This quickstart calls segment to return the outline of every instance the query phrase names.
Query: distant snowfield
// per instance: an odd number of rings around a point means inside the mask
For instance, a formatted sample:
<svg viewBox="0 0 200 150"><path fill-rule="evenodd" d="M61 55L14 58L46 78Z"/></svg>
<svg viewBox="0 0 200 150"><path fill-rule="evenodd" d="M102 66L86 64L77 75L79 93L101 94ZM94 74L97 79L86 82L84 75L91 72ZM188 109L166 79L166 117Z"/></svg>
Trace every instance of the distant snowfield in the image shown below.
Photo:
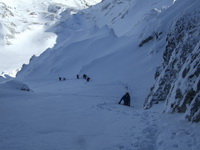
<svg viewBox="0 0 200 150"><path fill-rule="evenodd" d="M15 39L13 40L12 45L5 46L0 49L0 57L1 55L0 64L0 72L3 72L12 76L15 76L17 72L22 66L23 63L27 64L29 63L29 59L34 55L39 56L42 52L48 48L49 48L53 47L56 42L56 35L52 33L49 33L44 31L44 27L41 25L35 25L30 28L19 34L17 34Z"/></svg>
<svg viewBox="0 0 200 150"><path fill-rule="evenodd" d="M46 23L52 25L58 21L59 21L59 16L62 12L68 8L72 8L78 10L84 9L91 5L98 4L102 0L42 0L32 0L28 1L24 0L0 0L2 10L0 13L3 17L0 26L0 75L8 74L9 75L15 77L16 73L20 70L23 64L28 64L30 58L34 55L38 56L48 48L52 48L56 42L56 35L52 33L47 33L45 28L47 28ZM12 44L4 45L5 41ZM8 41L4 40L8 38ZM6 4L6 7L3 5Z"/></svg>
<svg viewBox="0 0 200 150"><path fill-rule="evenodd" d="M12 6L16 7L18 5L23 5L25 2L25 5L36 4L52 3L58 3L66 5L70 7L74 7L78 8L79 6L80 10L82 6L83 8L83 4L86 3L88 4L86 5L94 5L102 1L103 0L28 0L30 1L24 0L0 0L0 2L4 2L6 4L10 6Z"/></svg>
<svg viewBox="0 0 200 150"><path fill-rule="evenodd" d="M46 149L51 150L135 150L187 150L191 149L198 150L200 145L200 124L192 124L180 119L182 115L177 115L161 114L162 104L157 105L153 109L144 111L137 103L141 103L141 97L137 95L131 95L132 100L131 105L134 107L129 107L117 104L123 94L126 91L123 85L117 82L105 83L93 81L88 83L85 80L72 78L66 81L51 80L45 81L31 81L27 82L30 87L34 92L25 92L18 89L0 88L0 149L5 150L42 150Z"/></svg>

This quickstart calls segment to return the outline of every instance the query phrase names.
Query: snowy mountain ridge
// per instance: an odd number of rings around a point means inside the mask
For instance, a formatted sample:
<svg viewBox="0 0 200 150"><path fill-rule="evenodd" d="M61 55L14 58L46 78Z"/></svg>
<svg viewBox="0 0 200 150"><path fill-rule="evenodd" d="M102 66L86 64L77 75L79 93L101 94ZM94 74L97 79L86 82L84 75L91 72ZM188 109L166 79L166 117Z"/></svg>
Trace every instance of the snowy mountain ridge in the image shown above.
<svg viewBox="0 0 200 150"><path fill-rule="evenodd" d="M119 36L125 36L123 35L129 36L133 34L137 36L136 34L141 34L141 29L145 28L145 24L150 24L148 23L154 19L152 18L156 18L158 15L160 13L175 3L171 0L165 1L166 0L160 1L147 1L133 0L135 1L129 0L111 0L109 1L105 1L97 6L98 8L94 6L91 14L97 24L97 26L101 28L105 25L106 25L113 29L116 35Z"/></svg>
<svg viewBox="0 0 200 150"><path fill-rule="evenodd" d="M147 89L152 85L154 81L153 77L156 69L158 67L157 62L163 61L160 56L163 55L165 65L159 69L156 73L157 82L162 84L154 86L159 89L156 93L154 88L149 97L145 103L145 108L149 108L154 101L165 101L167 98L167 106L171 107L174 102L168 103L169 99L173 99L168 96L168 94L173 95L173 90L179 90L175 88L169 93L170 87L174 87L174 80L168 80L164 88L159 75L166 77L166 73L161 73L162 70L166 70L172 75L174 71L179 76L179 71L171 69L160 69L165 68L172 64L169 60L173 49L181 49L169 46L173 42L168 41L171 37L171 41L177 40L176 44L180 46L180 42L185 47L182 41L180 41L180 36L188 42L187 38L198 42L193 44L195 45L199 42L198 29L198 12L196 6L200 6L198 0L191 4L186 0L183 2L156 1L146 5L146 1L105 1L93 7L79 12L71 17L67 22L61 21L53 30L58 36L57 44L52 50L48 50L38 58L32 59L29 66L24 66L22 70L18 75L19 78L55 78L65 74L71 77L78 73L82 74L87 73L98 80L103 82L117 81L127 84L134 89L141 89L145 93L147 98L148 93ZM196 94L191 97L189 96L190 102L193 106L194 101L198 100L199 88L199 73L198 75L199 66L195 65L197 72L193 71L195 74L194 82L183 85L186 96L190 89L186 90L189 85L194 86ZM187 58L191 54L197 56L188 51L183 50L183 54L179 54L178 58L173 60L179 60L182 62L182 57ZM187 20L187 14L190 16L193 12L194 19ZM125 61L119 57L127 57L128 52L130 58ZM182 12L182 8L189 5L192 6ZM137 6L144 7L142 11L137 10ZM191 111L194 116L199 114L196 108L195 113ZM180 29L187 33L179 35ZM184 21L180 22L178 18L183 21L186 13L186 24ZM129 68L125 69L127 65L135 62ZM197 48L190 48L198 53ZM163 88L164 93L157 93ZM169 79L175 79L176 77L169 76ZM152 98L151 95L159 95L155 98ZM131 24L132 17L136 19ZM194 63L199 63L198 57ZM177 105L183 102L180 99ZM178 61L180 71L182 68ZM166 38L169 45L165 44ZM41 72L45 66L45 72ZM106 76L100 75L103 72ZM118 13L120 7L122 11ZM176 50L176 54L181 50ZM38 72L40 72L40 76L37 76ZM187 81L181 79L183 83ZM172 107L177 107L174 103ZM114 60L115 66L112 65ZM159 23L157 26L155 21ZM195 29L192 34L193 27ZM138 70L137 74L134 70ZM143 95L142 99L146 99ZM185 68L184 63L181 63ZM186 112L186 107L183 112ZM143 67L147 65L148 63L148 67ZM188 119L195 121L195 119ZM188 97L184 100L187 101ZM135 86L139 84L141 86ZM166 60L166 55L168 55ZM117 75L112 74L117 73ZM186 102L185 107L188 102Z"/></svg>
<svg viewBox="0 0 200 150"><path fill-rule="evenodd" d="M199 116L200 112L199 84L200 60L200 30L199 26L200 18L199 8L200 0L104 0L95 6L89 7L82 0L84 9L74 8L63 9L66 1L62 0L62 4L54 3L47 5L36 5L40 11L42 6L45 11L40 15L44 28L38 29L39 25L29 32L21 35L25 40L18 39L20 43L13 42L12 46L18 49L26 49L20 54L30 51L31 56L33 50L44 50L31 57L28 64L24 64L21 70L17 73L17 78L6 81L0 75L0 149L7 150L56 150L162 150L199 150L200 144ZM127 91L131 95L130 107L118 104L122 97ZM7 58L2 52L0 62L7 63L3 58ZM84 73L89 77L89 81L83 78ZM21 55L14 54L12 61ZM28 1L29 5L34 1ZM73 4L77 6L75 0Z"/></svg>
<svg viewBox="0 0 200 150"><path fill-rule="evenodd" d="M48 48L51 48L56 42L56 36L54 33L46 32L46 30L60 20L60 15L63 11L67 10L65 16L65 20L71 15L82 9L85 9L101 1L99 0L63 0L58 1L52 0L41 0L43 1L35 0L26 1L24 0L0 0L0 53L0 73L3 77L7 74L14 77L16 76L16 74L21 67L23 63L28 63L30 58L34 55L38 56L39 55ZM13 59L6 59L11 58Z"/></svg>

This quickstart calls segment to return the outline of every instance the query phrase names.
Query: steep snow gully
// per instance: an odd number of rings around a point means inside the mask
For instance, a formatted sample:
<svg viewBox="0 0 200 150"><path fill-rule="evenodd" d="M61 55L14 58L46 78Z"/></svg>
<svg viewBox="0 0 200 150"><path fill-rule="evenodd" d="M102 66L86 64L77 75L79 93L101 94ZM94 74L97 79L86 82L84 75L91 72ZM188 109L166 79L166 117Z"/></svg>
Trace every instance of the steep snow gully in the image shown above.
<svg viewBox="0 0 200 150"><path fill-rule="evenodd" d="M74 0L68 1L62 0L58 1L48 0L51 5L48 10L52 12L50 16L45 13L45 27L42 31L57 37L55 45L45 51L39 56L33 56L27 65L23 65L22 69L17 74L16 79L11 79L7 76L0 78L0 149L7 150L105 150L198 150L200 146L200 75L200 44L200 21L199 0L150 0L104 0L99 4L100 0ZM131 107L117 104L125 92L130 92L131 100ZM46 8L47 2L34 0L34 4L40 4L37 8ZM86 74L92 79L88 82L82 78L82 74ZM65 78L61 82L58 77ZM80 80L75 76L80 74Z"/></svg>

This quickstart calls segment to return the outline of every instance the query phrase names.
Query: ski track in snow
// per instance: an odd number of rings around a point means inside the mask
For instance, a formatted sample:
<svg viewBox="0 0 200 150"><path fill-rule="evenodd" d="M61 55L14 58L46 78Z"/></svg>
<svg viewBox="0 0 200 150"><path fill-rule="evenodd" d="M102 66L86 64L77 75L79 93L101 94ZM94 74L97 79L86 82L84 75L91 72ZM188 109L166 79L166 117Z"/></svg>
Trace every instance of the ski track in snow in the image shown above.
<svg viewBox="0 0 200 150"><path fill-rule="evenodd" d="M200 132L197 130L191 130L192 127L185 122L177 120L176 115L171 116L166 114L161 114L160 107L150 110L144 110L135 106L129 107L117 104L122 95L121 91L125 91L124 87L116 82L101 84L93 82L88 82L81 80L76 80L58 81L28 82L34 92L20 92L12 91L9 93L1 95L0 104L0 149L5 150L42 150L46 149L51 150L107 150L160 150L169 149L180 150L192 149L197 150L200 142L199 141ZM198 129L199 125L194 125L194 129ZM134 104L134 98L131 103Z"/></svg>

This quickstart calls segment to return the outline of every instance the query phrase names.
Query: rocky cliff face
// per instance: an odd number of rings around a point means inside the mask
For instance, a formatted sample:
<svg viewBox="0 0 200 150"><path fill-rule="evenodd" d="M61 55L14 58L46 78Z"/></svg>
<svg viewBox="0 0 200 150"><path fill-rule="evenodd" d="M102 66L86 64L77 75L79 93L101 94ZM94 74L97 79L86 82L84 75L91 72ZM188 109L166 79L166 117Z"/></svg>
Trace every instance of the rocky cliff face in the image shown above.
<svg viewBox="0 0 200 150"><path fill-rule="evenodd" d="M163 54L163 61L161 66L157 70L155 77L156 81L152 88L150 93L145 102L144 108L149 108L160 101L165 101L166 105L165 108L165 112L178 113L185 113L185 117L190 121L196 122L200 121L200 11L197 9L195 9L191 12L187 12L183 13L173 21L173 26L172 24L171 31L167 34L166 41L166 45L165 50Z"/></svg>

